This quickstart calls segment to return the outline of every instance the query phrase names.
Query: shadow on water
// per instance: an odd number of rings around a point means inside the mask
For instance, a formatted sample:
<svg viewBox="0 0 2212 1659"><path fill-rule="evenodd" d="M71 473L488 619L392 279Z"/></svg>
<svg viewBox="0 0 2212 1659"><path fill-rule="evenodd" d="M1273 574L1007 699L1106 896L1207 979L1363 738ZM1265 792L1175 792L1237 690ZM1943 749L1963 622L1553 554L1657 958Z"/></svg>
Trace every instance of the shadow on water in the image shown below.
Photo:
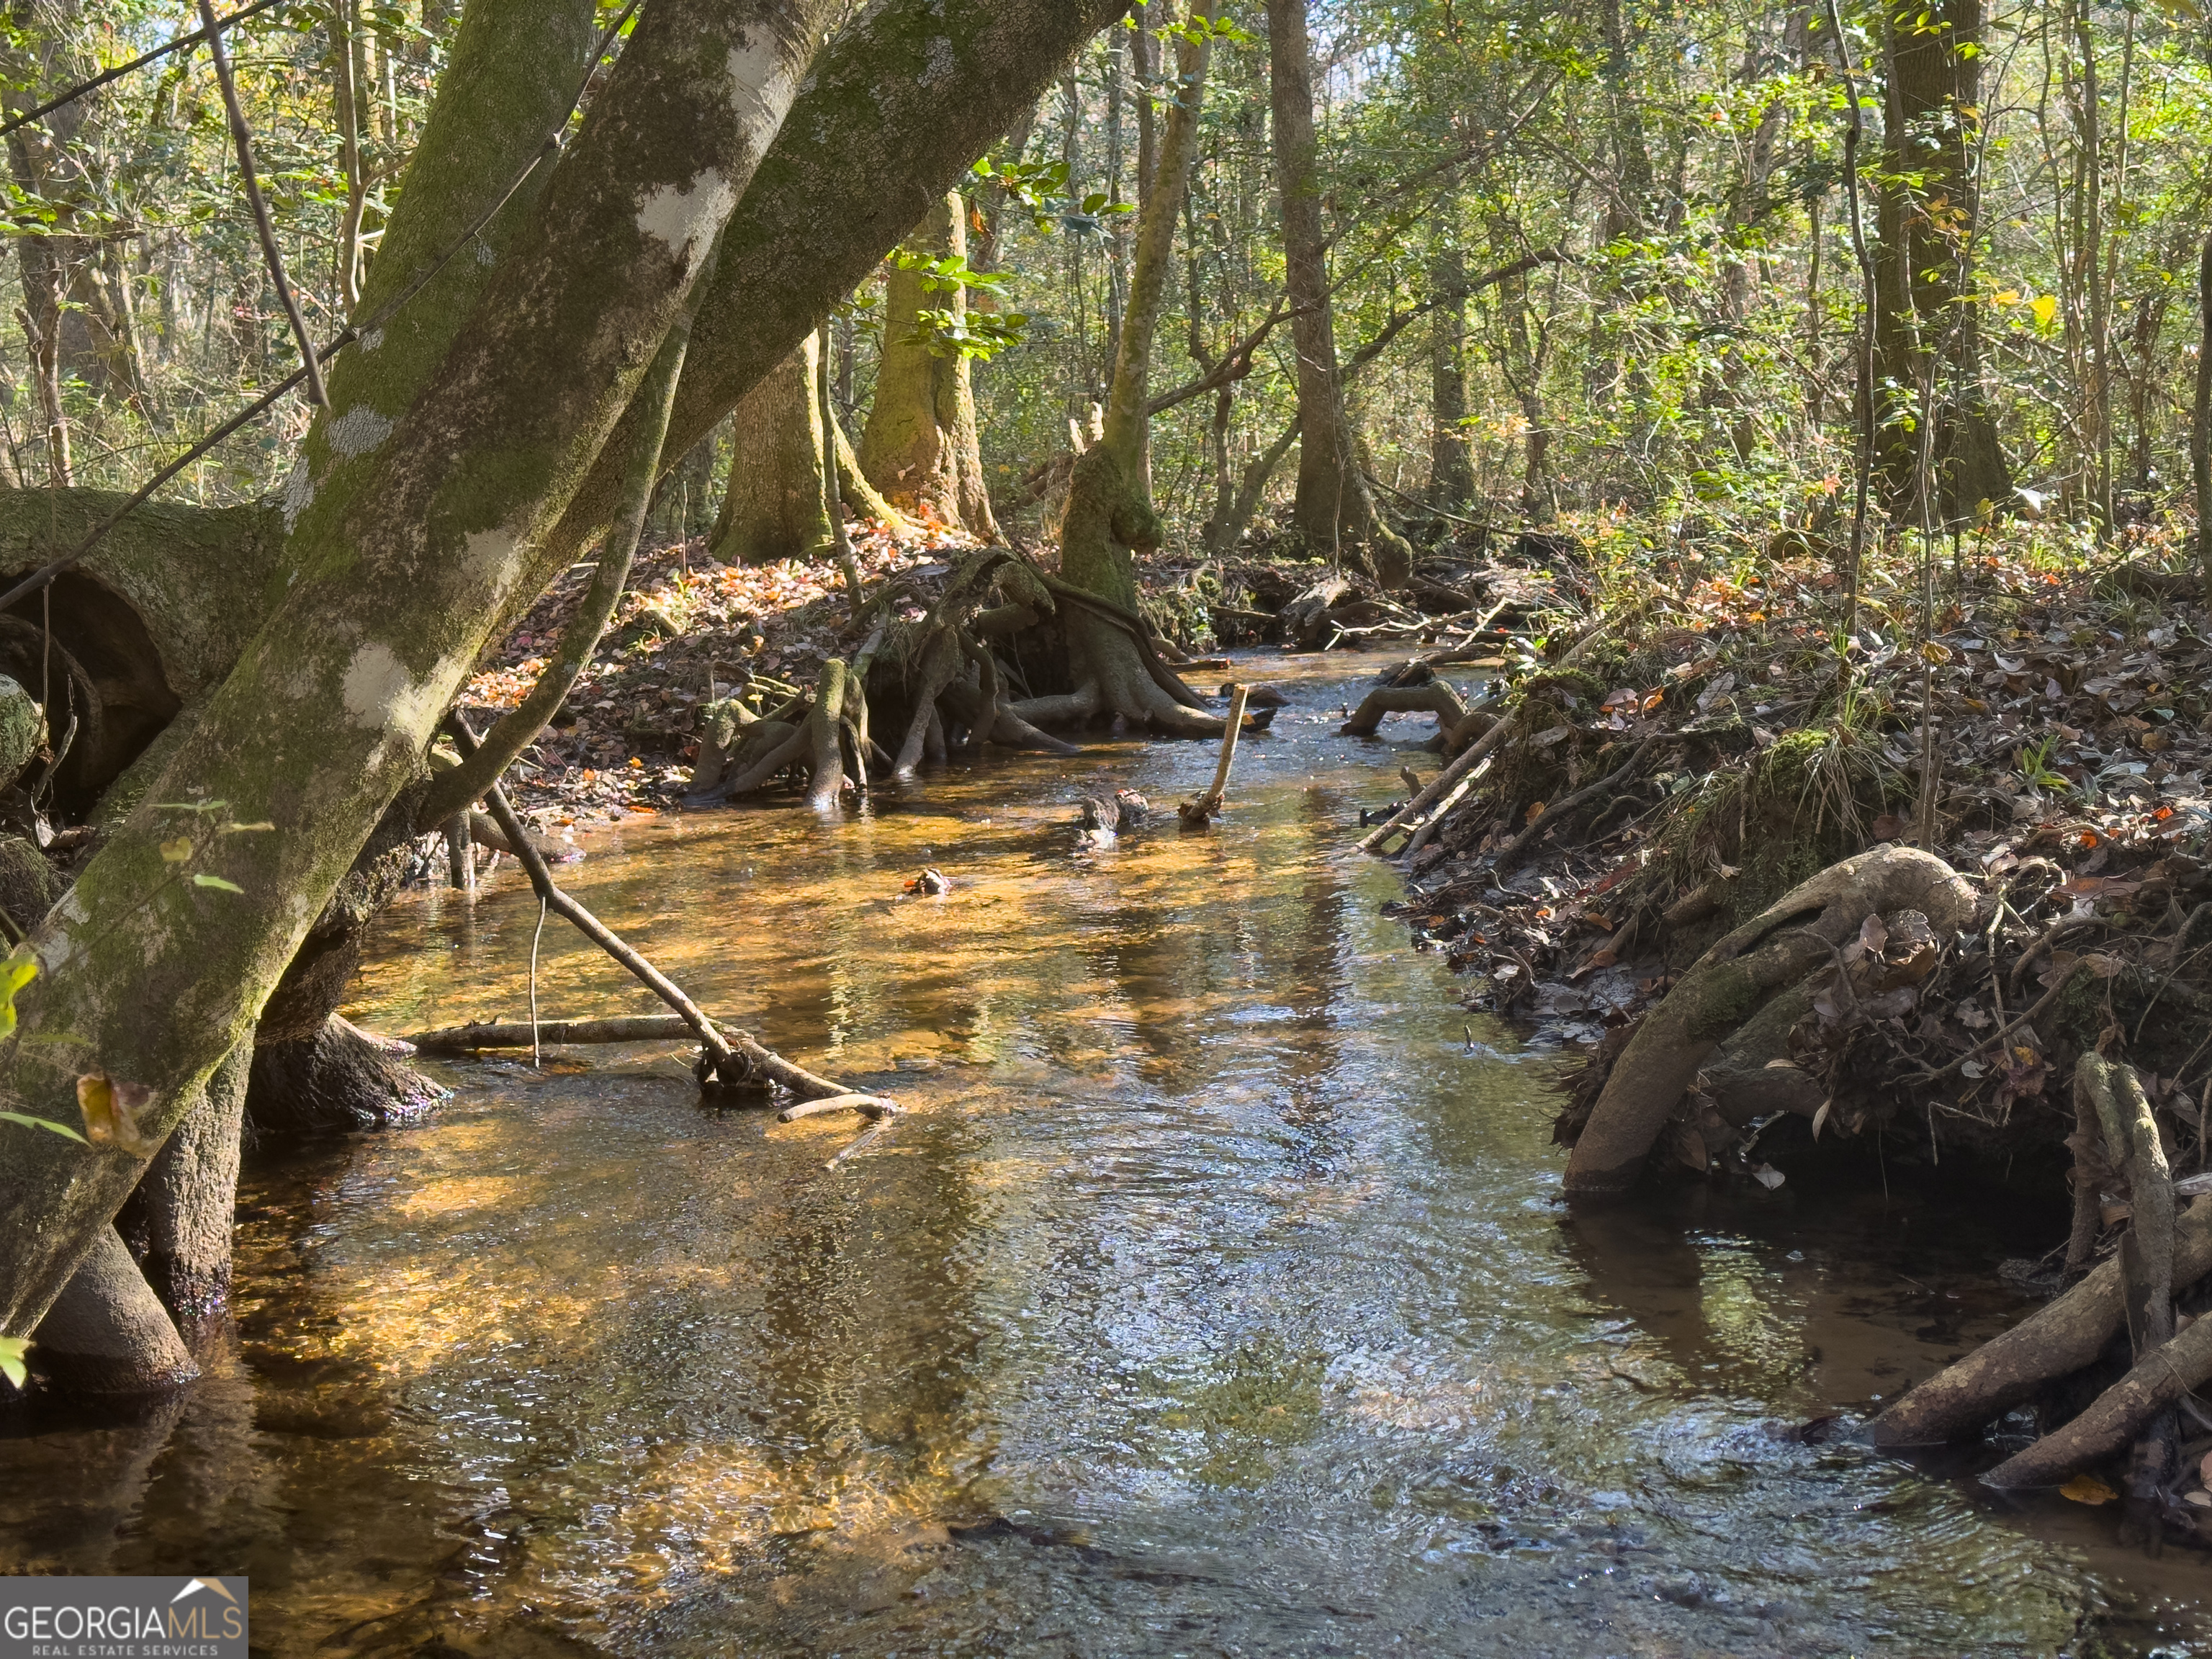
<svg viewBox="0 0 2212 1659"><path fill-rule="evenodd" d="M2142 1654L2197 1630L2195 1559L2148 1564L2112 1549L2106 1517L2051 1503L2008 1512L1954 1480L1796 1433L1808 1419L1863 1410L2020 1314L1989 1270L2030 1245L1954 1194L1696 1191L1651 1209L1570 1219L1557 1209L1551 1058L1469 1051L1449 975L1377 912L1396 876L1346 854L1359 804L1378 805L1395 763L1333 730L1374 663L1341 657L1292 663L1293 704L1242 753L1228 820L1202 838L1162 830L1079 859L1066 825L1084 787L1134 785L1163 807L1204 785L1212 757L1201 745L1113 744L1072 761L994 758L825 826L791 807L637 821L569 872L578 893L719 1012L820 1070L900 1095L914 1110L878 1152L825 1171L850 1123L702 1109L672 1046L453 1066L453 1103L425 1125L262 1164L243 1195L237 1319L199 1388L149 1418L28 1419L0 1430L0 1569L250 1573L258 1646L281 1655ZM415 894L388 914L351 1015L386 1031L520 1013L534 903L505 876L477 897ZM549 932L541 995L550 1015L648 1012L649 1000L581 942ZM927 862L955 878L943 899L904 898L901 880Z"/></svg>

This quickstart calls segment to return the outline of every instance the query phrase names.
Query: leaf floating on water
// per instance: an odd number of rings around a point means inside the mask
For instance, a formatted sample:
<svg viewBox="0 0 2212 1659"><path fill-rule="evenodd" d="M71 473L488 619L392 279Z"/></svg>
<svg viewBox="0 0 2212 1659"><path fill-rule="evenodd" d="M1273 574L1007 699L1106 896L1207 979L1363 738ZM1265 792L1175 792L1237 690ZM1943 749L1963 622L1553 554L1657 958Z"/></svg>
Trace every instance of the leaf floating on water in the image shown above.
<svg viewBox="0 0 2212 1659"><path fill-rule="evenodd" d="M2073 1477L2060 1487L2061 1495L2072 1501L2093 1506L2101 1505L2115 1499L2118 1494L2095 1474L2083 1474Z"/></svg>
<svg viewBox="0 0 2212 1659"><path fill-rule="evenodd" d="M195 885L234 893L242 893L245 890L237 884L224 878L204 872L194 874L192 879Z"/></svg>

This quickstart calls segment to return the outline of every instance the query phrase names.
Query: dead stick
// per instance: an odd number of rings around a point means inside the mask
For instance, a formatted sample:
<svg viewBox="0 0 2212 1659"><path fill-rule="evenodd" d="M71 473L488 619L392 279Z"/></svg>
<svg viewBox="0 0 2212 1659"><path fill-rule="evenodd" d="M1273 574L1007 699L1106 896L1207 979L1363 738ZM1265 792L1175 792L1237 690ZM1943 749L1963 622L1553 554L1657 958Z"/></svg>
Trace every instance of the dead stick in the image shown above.
<svg viewBox="0 0 2212 1659"><path fill-rule="evenodd" d="M1231 687L1230 708L1226 719L1216 771L1210 788L1195 802L1183 804L1178 810L1185 823L1203 824L1220 809L1232 767L1249 694L1249 687L1240 681Z"/></svg>
<svg viewBox="0 0 2212 1659"><path fill-rule="evenodd" d="M683 991L553 882L549 870L498 783L487 791L486 803L542 901L569 921L675 1010L708 1051L709 1073L727 1083L763 1078L805 1097L823 1097L851 1092L842 1086L781 1058L738 1030L725 1037ZM477 738L457 712L447 722L465 758L477 746Z"/></svg>
<svg viewBox="0 0 2212 1659"><path fill-rule="evenodd" d="M846 1093L799 1103L783 1109L778 1115L779 1122L790 1122L811 1116L843 1110L854 1110L872 1120L879 1120L897 1115L901 1109L896 1103L884 1097L861 1093Z"/></svg>
<svg viewBox="0 0 2212 1659"><path fill-rule="evenodd" d="M318 408L328 408L328 397L321 375L318 353L287 278L256 171L251 137L236 90L223 36L210 0L198 0L198 9L223 102L240 168L240 177L271 280L288 317L302 360L309 401Z"/></svg>
<svg viewBox="0 0 2212 1659"><path fill-rule="evenodd" d="M677 1015L651 1015L570 1021L544 1020L537 1027L545 1046L589 1045L682 1039L693 1034L688 1023ZM484 1022L435 1029L405 1038L421 1052L452 1054L530 1046L532 1026L523 1022Z"/></svg>

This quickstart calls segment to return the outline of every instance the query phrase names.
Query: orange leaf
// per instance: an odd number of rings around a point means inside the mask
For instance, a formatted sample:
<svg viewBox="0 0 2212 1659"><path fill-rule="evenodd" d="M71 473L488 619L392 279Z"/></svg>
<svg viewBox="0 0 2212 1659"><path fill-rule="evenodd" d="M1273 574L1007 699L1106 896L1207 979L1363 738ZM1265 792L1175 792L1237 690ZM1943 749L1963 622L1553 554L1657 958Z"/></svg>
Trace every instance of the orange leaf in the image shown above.
<svg viewBox="0 0 2212 1659"><path fill-rule="evenodd" d="M1525 822L1532 823L1540 816L1545 808L1545 803L1538 801L1531 804L1525 815Z"/></svg>
<svg viewBox="0 0 2212 1659"><path fill-rule="evenodd" d="M2118 1494L2097 1476L2086 1473L2074 1477L2060 1487L2061 1495L2073 1501L2094 1506L2113 1501Z"/></svg>

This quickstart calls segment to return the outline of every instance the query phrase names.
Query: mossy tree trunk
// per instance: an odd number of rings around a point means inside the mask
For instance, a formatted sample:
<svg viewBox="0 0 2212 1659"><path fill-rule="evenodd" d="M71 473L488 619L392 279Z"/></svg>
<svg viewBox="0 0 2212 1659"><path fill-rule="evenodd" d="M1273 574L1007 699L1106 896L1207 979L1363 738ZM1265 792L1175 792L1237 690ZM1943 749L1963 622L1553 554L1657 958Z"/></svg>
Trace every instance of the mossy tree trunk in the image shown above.
<svg viewBox="0 0 2212 1659"><path fill-rule="evenodd" d="M2002 508L2012 500L2013 485L1982 383L1978 301L1972 277L1979 201L1981 0L1889 0L1886 5L1887 141L1879 201L1875 346L1879 416L1875 463L1881 490L1893 508L1917 518L1922 387L1931 387L1936 481L1930 514L1938 523L1971 520L1982 500Z"/></svg>
<svg viewBox="0 0 2212 1659"><path fill-rule="evenodd" d="M720 510L709 538L709 552L726 562L763 564L818 557L833 540L825 506L823 432L817 380L820 367L816 337L809 336L739 402L734 413L732 462Z"/></svg>
<svg viewBox="0 0 2212 1659"><path fill-rule="evenodd" d="M930 289L921 270L896 264L887 280L882 354L875 390L858 450L860 469L869 483L896 508L995 541L998 532L982 472L969 359L961 354L933 349L920 325L923 310L949 310L957 320L968 309L964 288ZM920 259L966 258L966 212L961 194L954 190L938 201L906 244L905 252Z"/></svg>
<svg viewBox="0 0 2212 1659"><path fill-rule="evenodd" d="M729 223L714 285L702 307L670 419L667 453L677 455L709 430L770 368L790 353L1054 82L1083 44L1125 10L1124 0L893 0L869 10L823 52L792 117ZM619 494L619 460L635 411L624 419L532 566L533 593L602 534Z"/></svg>
<svg viewBox="0 0 2212 1659"><path fill-rule="evenodd" d="M1076 459L1062 523L1060 575L1064 582L1105 601L1128 617L1137 613L1134 553L1157 548L1162 529L1150 496L1145 453L1151 352L1164 305L1176 222L1195 157L1197 118L1210 52L1210 36L1179 41L1177 94L1162 137L1155 182L1139 217L1132 277L1102 436ZM1222 720L1198 712L1196 696L1148 661L1125 625L1064 597L1059 607L1075 691L1013 705L1021 719L1042 723L1080 720L1111 712L1185 734L1218 735ZM1192 20L1210 23L1215 0L1192 0Z"/></svg>
<svg viewBox="0 0 2212 1659"><path fill-rule="evenodd" d="M1352 553L1386 588L1402 585L1411 576L1411 549L1379 516L1359 463L1358 444L1347 416L1335 346L1318 166L1307 0L1267 0L1268 47L1275 161L1297 372L1300 458L1291 522L1311 551L1331 556Z"/></svg>
<svg viewBox="0 0 2212 1659"><path fill-rule="evenodd" d="M43 973L18 1000L27 1039L9 1050L0 1085L12 1107L73 1122L80 1079L96 1073L130 1085L138 1146L157 1146L250 1024L373 827L419 768L428 739L498 622L518 602L559 517L638 385L704 255L755 173L836 10L827 0L656 0L435 366L404 408L339 434L344 413L325 423L325 446L351 473L342 488L329 471L294 494L283 596L138 808L119 826L33 939ZM89 1148L23 1131L0 1170L0 1330L28 1334L138 1181L147 1158L121 1145ZM224 816L273 827L256 833L218 834ZM181 865L164 854L180 836L192 849ZM168 804L195 799L223 806L190 813Z"/></svg>

